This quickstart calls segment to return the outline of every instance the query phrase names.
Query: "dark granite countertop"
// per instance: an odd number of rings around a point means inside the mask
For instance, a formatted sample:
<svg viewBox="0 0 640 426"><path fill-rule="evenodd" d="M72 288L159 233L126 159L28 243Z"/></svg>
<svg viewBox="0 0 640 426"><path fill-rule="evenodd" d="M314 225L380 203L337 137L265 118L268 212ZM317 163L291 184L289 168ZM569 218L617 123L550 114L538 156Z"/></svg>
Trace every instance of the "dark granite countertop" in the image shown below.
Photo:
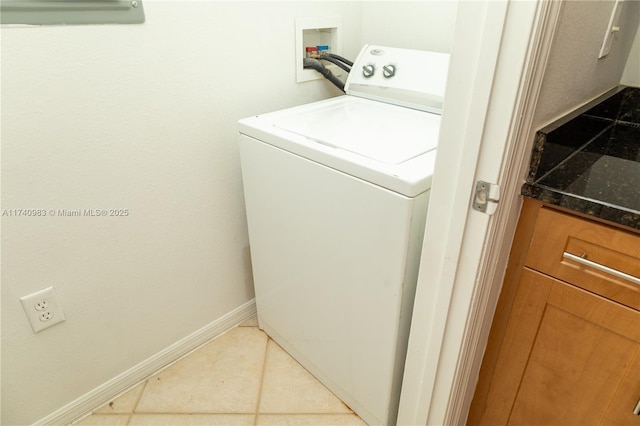
<svg viewBox="0 0 640 426"><path fill-rule="evenodd" d="M521 191L522 195L586 215L627 227L640 229L640 88L619 87L537 132L531 160L529 175Z"/></svg>

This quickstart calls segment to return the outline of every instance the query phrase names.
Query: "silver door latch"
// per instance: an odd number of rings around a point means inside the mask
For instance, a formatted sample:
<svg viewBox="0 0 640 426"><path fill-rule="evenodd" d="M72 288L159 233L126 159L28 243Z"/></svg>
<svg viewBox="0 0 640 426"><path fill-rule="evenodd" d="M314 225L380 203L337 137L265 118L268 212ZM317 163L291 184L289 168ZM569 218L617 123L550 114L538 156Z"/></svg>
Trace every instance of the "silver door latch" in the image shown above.
<svg viewBox="0 0 640 426"><path fill-rule="evenodd" d="M476 184L473 200L473 209L487 214L492 216L495 212L500 198L500 187L496 184L489 183L482 181L478 181Z"/></svg>

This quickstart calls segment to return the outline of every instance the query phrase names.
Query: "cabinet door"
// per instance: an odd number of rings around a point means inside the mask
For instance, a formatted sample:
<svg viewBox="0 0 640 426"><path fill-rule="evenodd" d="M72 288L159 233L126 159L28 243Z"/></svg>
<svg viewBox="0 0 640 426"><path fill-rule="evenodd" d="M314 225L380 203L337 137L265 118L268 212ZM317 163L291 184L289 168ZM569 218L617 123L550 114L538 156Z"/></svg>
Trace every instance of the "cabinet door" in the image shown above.
<svg viewBox="0 0 640 426"><path fill-rule="evenodd" d="M480 424L495 425L584 425L605 424L640 425L640 418L632 413L640 393L640 313L634 310L534 271L525 268L522 274L488 394L483 406Z"/></svg>
<svg viewBox="0 0 640 426"><path fill-rule="evenodd" d="M637 282L640 278L640 234L626 231L616 228L543 207L539 212L535 230L527 255L526 266L530 268L610 299L640 311L640 286Z"/></svg>

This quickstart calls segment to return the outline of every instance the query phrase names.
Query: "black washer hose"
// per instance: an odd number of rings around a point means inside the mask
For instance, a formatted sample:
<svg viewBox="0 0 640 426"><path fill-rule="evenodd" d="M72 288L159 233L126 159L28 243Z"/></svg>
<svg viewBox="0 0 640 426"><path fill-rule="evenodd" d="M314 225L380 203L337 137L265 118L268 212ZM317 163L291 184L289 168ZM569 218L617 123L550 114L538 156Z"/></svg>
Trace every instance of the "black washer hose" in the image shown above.
<svg viewBox="0 0 640 426"><path fill-rule="evenodd" d="M344 83L339 79L319 61L315 59L307 58L303 58L303 68L309 68L314 69L320 73L327 79L342 91L344 92Z"/></svg>
<svg viewBox="0 0 640 426"><path fill-rule="evenodd" d="M343 57L336 54L330 53L321 55L322 56L329 56L340 61L344 63L350 67L353 66L353 62Z"/></svg>
<svg viewBox="0 0 640 426"><path fill-rule="evenodd" d="M342 69L347 72L351 72L351 67L344 63L340 60L334 57L330 54L322 54L318 59L325 60L334 64Z"/></svg>

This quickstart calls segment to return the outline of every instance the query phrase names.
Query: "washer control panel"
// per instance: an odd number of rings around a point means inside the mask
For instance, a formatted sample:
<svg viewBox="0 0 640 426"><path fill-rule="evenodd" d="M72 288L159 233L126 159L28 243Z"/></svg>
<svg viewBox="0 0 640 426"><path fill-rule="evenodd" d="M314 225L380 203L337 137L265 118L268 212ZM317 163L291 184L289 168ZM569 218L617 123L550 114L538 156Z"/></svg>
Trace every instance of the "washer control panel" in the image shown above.
<svg viewBox="0 0 640 426"><path fill-rule="evenodd" d="M345 90L347 94L358 96L432 112L441 113L450 54L389 47L366 45L361 50L346 81Z"/></svg>

